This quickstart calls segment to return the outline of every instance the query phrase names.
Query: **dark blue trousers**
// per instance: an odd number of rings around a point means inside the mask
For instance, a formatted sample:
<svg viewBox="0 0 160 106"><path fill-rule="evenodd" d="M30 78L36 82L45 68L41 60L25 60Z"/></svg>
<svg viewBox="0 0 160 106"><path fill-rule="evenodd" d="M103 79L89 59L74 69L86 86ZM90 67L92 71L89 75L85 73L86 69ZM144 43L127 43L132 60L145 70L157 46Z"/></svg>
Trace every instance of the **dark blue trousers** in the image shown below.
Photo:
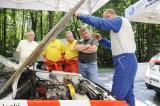
<svg viewBox="0 0 160 106"><path fill-rule="evenodd" d="M135 106L135 99L133 91L134 85L134 80L137 70L137 59L134 53L127 53L123 54L113 57L113 62L115 70L113 78L112 92L111 90L112 95L121 100L126 100L129 105L130 106Z"/></svg>

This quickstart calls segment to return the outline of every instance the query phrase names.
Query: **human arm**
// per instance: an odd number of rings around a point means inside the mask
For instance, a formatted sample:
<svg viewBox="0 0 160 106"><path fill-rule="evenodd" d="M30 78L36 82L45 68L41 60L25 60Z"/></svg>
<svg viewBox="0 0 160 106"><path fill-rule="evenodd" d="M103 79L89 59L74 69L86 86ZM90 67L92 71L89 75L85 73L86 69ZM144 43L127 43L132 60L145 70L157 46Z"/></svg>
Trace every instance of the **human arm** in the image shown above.
<svg viewBox="0 0 160 106"><path fill-rule="evenodd" d="M62 56L61 61L64 62L65 60L65 53L66 45L63 43L61 43L61 58Z"/></svg>
<svg viewBox="0 0 160 106"><path fill-rule="evenodd" d="M109 40L105 38L101 38L103 39L99 40L100 45L101 44L106 48L112 49L111 48L111 44L110 40Z"/></svg>
<svg viewBox="0 0 160 106"><path fill-rule="evenodd" d="M98 29L105 30L111 31L109 30L111 30L115 32L119 32L120 29L122 24L122 19L120 17L112 18L102 18L93 16L81 15L76 16L79 18L77 19L79 19L83 22L88 24Z"/></svg>
<svg viewBox="0 0 160 106"><path fill-rule="evenodd" d="M79 51L83 51L87 49L92 45L88 44L86 45L82 44L78 44L75 46L75 50Z"/></svg>
<svg viewBox="0 0 160 106"><path fill-rule="evenodd" d="M94 32L93 37L98 40L100 44L102 44L105 48L109 48L110 49L111 48L111 44L110 40L106 39L107 38L102 38L101 34L97 33L95 33Z"/></svg>
<svg viewBox="0 0 160 106"><path fill-rule="evenodd" d="M86 53L92 53L97 52L99 43L98 42L96 39L92 39L91 44L87 44L90 45L87 49L82 50L81 52Z"/></svg>
<svg viewBox="0 0 160 106"><path fill-rule="evenodd" d="M41 56L44 58L46 58L46 49L42 52Z"/></svg>
<svg viewBox="0 0 160 106"><path fill-rule="evenodd" d="M97 45L91 45L90 47L80 52L87 53L92 53L96 52L98 48Z"/></svg>
<svg viewBox="0 0 160 106"><path fill-rule="evenodd" d="M16 49L16 52L20 53L21 49L21 41L20 41Z"/></svg>

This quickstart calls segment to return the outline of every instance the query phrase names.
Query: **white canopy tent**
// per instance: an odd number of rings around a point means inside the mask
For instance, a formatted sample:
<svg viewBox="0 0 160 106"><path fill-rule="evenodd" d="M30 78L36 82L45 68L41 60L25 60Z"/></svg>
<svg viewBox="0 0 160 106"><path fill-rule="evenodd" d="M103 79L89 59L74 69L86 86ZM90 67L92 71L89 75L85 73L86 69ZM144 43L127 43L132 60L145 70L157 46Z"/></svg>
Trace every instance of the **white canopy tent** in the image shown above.
<svg viewBox="0 0 160 106"><path fill-rule="evenodd" d="M140 22L149 23L160 24L160 0L141 0L136 3L132 5L125 10L125 17L127 18L131 21Z"/></svg>
<svg viewBox="0 0 160 106"><path fill-rule="evenodd" d="M57 11L61 11L68 12L70 8L71 8L76 5L75 4L79 2L81 0L0 0L0 8L9 8L24 9L41 10ZM93 13L101 7L110 0L86 0L86 2L82 5L78 11L80 13L87 14L91 14Z"/></svg>

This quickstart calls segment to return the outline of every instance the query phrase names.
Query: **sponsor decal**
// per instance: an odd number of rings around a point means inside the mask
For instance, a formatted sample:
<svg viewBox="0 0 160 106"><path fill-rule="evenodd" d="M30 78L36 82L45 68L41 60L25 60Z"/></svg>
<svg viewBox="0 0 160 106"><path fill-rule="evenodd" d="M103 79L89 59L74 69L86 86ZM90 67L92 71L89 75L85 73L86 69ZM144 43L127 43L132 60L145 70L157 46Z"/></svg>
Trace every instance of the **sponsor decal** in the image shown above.
<svg viewBox="0 0 160 106"><path fill-rule="evenodd" d="M133 15L134 13L134 6L132 6L131 8L130 6L129 15Z"/></svg>
<svg viewBox="0 0 160 106"><path fill-rule="evenodd" d="M137 2L134 7L134 12L144 7L145 1L146 0L142 0L144 1Z"/></svg>
<svg viewBox="0 0 160 106"><path fill-rule="evenodd" d="M149 82L152 83L153 82L160 83L160 81L154 78L149 78Z"/></svg>
<svg viewBox="0 0 160 106"><path fill-rule="evenodd" d="M0 106L28 106L27 101L25 100L1 100L0 102Z"/></svg>
<svg viewBox="0 0 160 106"><path fill-rule="evenodd" d="M160 0L148 0L148 3L144 6L147 7L148 7L154 4L158 1L160 1Z"/></svg>

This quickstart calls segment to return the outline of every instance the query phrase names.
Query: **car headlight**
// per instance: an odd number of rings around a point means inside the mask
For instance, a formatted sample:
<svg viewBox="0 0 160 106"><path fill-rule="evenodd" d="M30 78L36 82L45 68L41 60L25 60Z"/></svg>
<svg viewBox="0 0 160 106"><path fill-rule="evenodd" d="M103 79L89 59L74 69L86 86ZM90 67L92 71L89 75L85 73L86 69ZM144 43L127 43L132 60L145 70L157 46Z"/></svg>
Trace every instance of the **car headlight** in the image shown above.
<svg viewBox="0 0 160 106"><path fill-rule="evenodd" d="M155 64L155 62L149 62L150 68L153 68Z"/></svg>

